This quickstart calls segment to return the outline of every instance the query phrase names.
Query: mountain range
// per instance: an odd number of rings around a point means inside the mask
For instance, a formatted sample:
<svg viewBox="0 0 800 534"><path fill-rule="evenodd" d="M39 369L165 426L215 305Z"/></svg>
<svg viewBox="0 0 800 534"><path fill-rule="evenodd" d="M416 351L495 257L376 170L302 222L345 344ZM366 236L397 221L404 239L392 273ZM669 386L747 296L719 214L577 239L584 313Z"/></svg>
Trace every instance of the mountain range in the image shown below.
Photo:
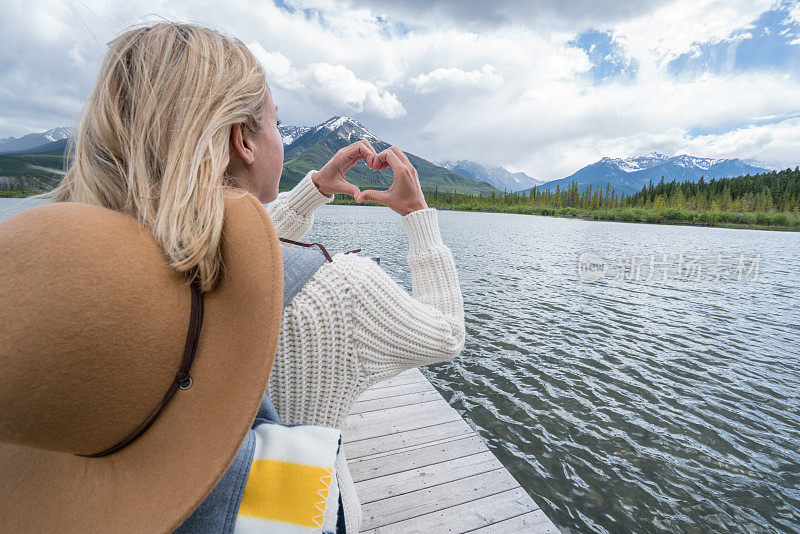
<svg viewBox="0 0 800 534"><path fill-rule="evenodd" d="M12 137L0 138L0 154L9 153L14 153L18 154L28 150L36 148L46 144L58 141L65 140L69 137L71 130L69 127L59 127L40 133L33 133L17 138Z"/></svg>
<svg viewBox="0 0 800 534"><path fill-rule="evenodd" d="M618 193L634 194L650 182L658 183L662 177L667 182L698 181L702 176L706 179L730 177L770 172L769 168L739 158L721 159L683 155L671 156L653 152L644 156L625 158L605 157L564 178L543 182L521 172L511 172L499 166L486 166L471 160L441 160L435 163L406 152L409 159L418 171L423 189L487 195L504 191L528 193L534 187L543 190L566 189L574 179L581 192L588 186L605 188L607 183ZM362 138L369 140L375 149L379 152L392 145L376 136L353 117L335 116L317 126L278 125L284 144L284 165L280 186L281 190L289 189L298 183L309 170L321 168L338 150ZM70 132L69 127L58 127L45 132L29 134L18 138L10 137L0 139L0 153L5 158L15 155L63 155ZM348 180L361 188L387 189L394 179L391 169L376 172L359 163L348 172ZM24 161L14 161L14 175L24 174ZM0 176L13 162L0 166Z"/></svg>
<svg viewBox="0 0 800 534"><path fill-rule="evenodd" d="M279 189L284 190L292 188L312 169L320 169L338 150L363 138L368 139L378 153L392 145L382 140L356 120L350 117L335 116L316 126L279 125L278 129L284 141L284 166ZM39 160L44 157L64 155L70 128L55 128L46 132L31 134L18 138L3 138L0 142L0 175L17 176L38 175L49 176ZM501 192L487 182L449 171L413 154L405 153L418 172L423 190L429 192L436 190L485 195ZM361 188L387 189L394 179L392 169L376 172L361 164L355 166L348 172L347 180ZM31 165L38 165L36 171ZM31 157L39 158L34 162Z"/></svg>
<svg viewBox="0 0 800 534"><path fill-rule="evenodd" d="M451 161L449 160L442 160L435 163L440 166L457 173L478 180L486 181L500 190L504 190L510 192L518 191L535 186L541 185L546 182L535 179L522 172L511 172L502 167L486 167L476 162L468 160Z"/></svg>
<svg viewBox="0 0 800 534"><path fill-rule="evenodd" d="M284 140L291 139L284 149L284 166L281 181L281 189L288 189L297 184L309 170L321 168L337 151L361 139L367 139L376 151L381 152L392 145L381 139L352 117L336 116L314 127L303 127L293 130L288 127L278 126ZM427 192L436 189L443 191L447 190L456 192L486 195L500 192L488 182L456 173L413 154L405 152L410 162L417 170L423 190ZM363 164L357 164L347 174L347 180L360 188L386 189L393 183L393 171L388 169L378 172L372 170Z"/></svg>
<svg viewBox="0 0 800 534"><path fill-rule="evenodd" d="M605 188L607 184L618 193L630 194L639 191L651 181L656 185L663 177L666 182L682 182L686 181L697 182L701 177L705 179L734 177L750 174L770 172L767 168L745 160L736 158L729 159L707 158L684 155L670 156L654 152L647 155L623 159L605 157L595 163L585 166L566 178L548 181L537 189L544 190L553 190L559 187L562 191L574 180L581 192L588 186Z"/></svg>
<svg viewBox="0 0 800 534"><path fill-rule="evenodd" d="M291 144L292 142L312 128L311 126L280 125L279 124L278 129L282 137L284 146Z"/></svg>

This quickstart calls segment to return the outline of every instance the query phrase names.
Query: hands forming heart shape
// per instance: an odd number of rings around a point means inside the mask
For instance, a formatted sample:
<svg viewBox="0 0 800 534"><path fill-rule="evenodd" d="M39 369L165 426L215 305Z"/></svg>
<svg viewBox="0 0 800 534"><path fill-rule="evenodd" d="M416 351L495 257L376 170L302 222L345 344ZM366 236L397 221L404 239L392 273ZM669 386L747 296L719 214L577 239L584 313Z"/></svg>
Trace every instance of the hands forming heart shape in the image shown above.
<svg viewBox="0 0 800 534"><path fill-rule="evenodd" d="M401 215L405 215L411 212L428 207L422 192L417 172L403 151L393 145L378 154L367 140L363 139L341 149L317 172L312 175L312 181L321 193L327 195L338 193L350 195L358 202L370 200L383 204ZM387 191L370 190L361 191L357 186L346 181L345 175L359 160L364 160L367 166L376 171L381 171L391 166L395 179Z"/></svg>

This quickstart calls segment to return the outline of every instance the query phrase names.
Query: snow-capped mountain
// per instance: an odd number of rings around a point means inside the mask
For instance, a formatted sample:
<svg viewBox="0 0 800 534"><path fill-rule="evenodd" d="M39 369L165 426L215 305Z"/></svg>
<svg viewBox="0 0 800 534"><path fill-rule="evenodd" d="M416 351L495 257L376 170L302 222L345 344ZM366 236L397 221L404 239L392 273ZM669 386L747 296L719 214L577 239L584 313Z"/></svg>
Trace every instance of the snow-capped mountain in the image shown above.
<svg viewBox="0 0 800 534"><path fill-rule="evenodd" d="M476 162L468 160L451 161L449 160L443 160L435 163L453 172L478 180L485 181L499 189L511 192L518 191L545 183L532 177L522 172L511 172L501 167L494 167L488 168Z"/></svg>
<svg viewBox="0 0 800 534"><path fill-rule="evenodd" d="M313 127L307 126L283 125L279 125L278 129L282 137L284 146L288 145L312 128Z"/></svg>
<svg viewBox="0 0 800 534"><path fill-rule="evenodd" d="M651 152L650 154L643 156L627 158L613 158L605 157L600 160L601 162L605 162L612 166L615 165L625 172L633 172L649 168L664 162L669 159L669 156L655 152Z"/></svg>
<svg viewBox="0 0 800 534"><path fill-rule="evenodd" d="M645 156L626 158L612 158L604 157L599 161L606 162L611 165L615 165L625 172L633 172L652 168L662 164L667 163L688 169L710 170L713 166L726 161L744 161L736 159L727 160L723 158L707 158L684 155L680 155L671 157L657 152L652 152Z"/></svg>
<svg viewBox="0 0 800 534"><path fill-rule="evenodd" d="M365 138L370 141L379 141L380 139L355 119L351 117L335 116L314 128L315 132L324 128L336 133L339 138L354 142L360 139Z"/></svg>
<svg viewBox="0 0 800 534"><path fill-rule="evenodd" d="M344 139L348 139L354 136L358 138L364 137L371 139L378 139L374 134L366 129L355 118L336 116L319 125L315 126L279 125L278 129L282 137L284 146L290 145L296 140L309 131L314 130L316 131L322 128L326 128L332 131L339 130L340 136Z"/></svg>
<svg viewBox="0 0 800 534"><path fill-rule="evenodd" d="M767 172L771 170L752 162L737 158L708 158L685 155L669 156L652 151L649 155L627 158L615 158L605 157L598 161L579 170L566 178L550 181L540 187L549 191L559 186L562 190L575 180L581 192L589 185L603 188L608 184L619 193L624 192L630 194L638 191L652 180L654 184L659 182L663 176L665 182L698 181L702 176L704 179L733 177Z"/></svg>
<svg viewBox="0 0 800 534"><path fill-rule="evenodd" d="M321 124L311 127L284 148L284 166L281 182L281 188L292 187L301 180L310 169L319 169L327 162L333 153L361 139L367 139L378 153L386 149L392 144L379 138L356 119L344 116L334 116ZM404 152L418 172L421 185L426 191L453 191L463 193L476 193L486 195L500 192L487 182L455 173L411 153ZM348 181L362 188L388 188L393 180L393 172L389 169L378 172L371 170L365 165L355 165L348 173Z"/></svg>
<svg viewBox="0 0 800 534"><path fill-rule="evenodd" d="M375 134L365 128L362 124L352 117L342 116L335 116L320 124L315 126L310 126L280 125L278 128L283 138L284 146L288 146L305 134L311 131L313 133L318 132L323 129L333 132L341 139L354 142L359 139L365 138L371 141L380 140Z"/></svg>
<svg viewBox="0 0 800 534"><path fill-rule="evenodd" d="M383 142L375 135L354 118L345 116L335 116L315 126L287 126L287 133L294 136L290 143L285 143L285 160L289 160L294 153L301 151L325 138L343 146L354 143L360 139L367 139L373 144ZM279 130L284 127L279 125Z"/></svg>
<svg viewBox="0 0 800 534"><path fill-rule="evenodd" d="M0 139L0 153L10 153L23 151L68 138L71 132L70 127L59 127L40 133L33 133L18 138L10 137Z"/></svg>

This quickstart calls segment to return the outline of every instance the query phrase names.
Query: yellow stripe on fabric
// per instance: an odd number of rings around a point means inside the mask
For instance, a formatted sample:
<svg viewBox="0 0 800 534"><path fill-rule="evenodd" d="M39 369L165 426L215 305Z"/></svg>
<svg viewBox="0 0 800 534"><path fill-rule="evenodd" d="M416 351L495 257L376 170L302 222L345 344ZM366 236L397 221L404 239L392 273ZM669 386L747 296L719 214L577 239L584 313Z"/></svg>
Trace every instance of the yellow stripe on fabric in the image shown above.
<svg viewBox="0 0 800 534"><path fill-rule="evenodd" d="M332 469L319 466L314 466L264 459L252 463L239 511L243 515L281 521L312 527L318 527L322 525L329 490L332 480Z"/></svg>

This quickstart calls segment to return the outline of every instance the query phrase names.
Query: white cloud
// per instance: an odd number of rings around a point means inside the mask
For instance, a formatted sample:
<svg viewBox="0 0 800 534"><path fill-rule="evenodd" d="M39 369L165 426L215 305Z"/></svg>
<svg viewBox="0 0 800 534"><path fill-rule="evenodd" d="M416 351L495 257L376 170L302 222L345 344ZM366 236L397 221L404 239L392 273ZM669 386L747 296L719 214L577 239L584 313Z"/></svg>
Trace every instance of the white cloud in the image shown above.
<svg viewBox="0 0 800 534"><path fill-rule="evenodd" d="M326 63L311 63L300 69L294 68L291 61L280 51L268 52L256 41L247 45L264 67L268 82L288 91L302 92L304 98L317 104L352 113L372 112L381 117L393 120L406 114L406 110L396 95L369 81L360 79L349 69L342 65L333 65Z"/></svg>
<svg viewBox="0 0 800 534"><path fill-rule="evenodd" d="M739 128L720 134L699 136L685 140L685 144L692 150L712 157L729 156L735 154L739 157L766 162L780 168L795 167L800 163L795 155L800 143L800 117L793 117L774 124L764 125L751 125Z"/></svg>
<svg viewBox="0 0 800 534"><path fill-rule="evenodd" d="M735 157L742 155L732 142L725 145L711 145L712 134L695 141L690 132L696 130L727 131L745 124L755 123L761 116L779 116L787 111L787 103L800 101L800 84L798 80L786 80L783 76L755 73L735 76L705 76L693 81L680 81L665 77L641 81L635 85L615 84L584 86L567 81L535 86L510 102L504 97L477 99L443 104L424 125L430 139L436 139L439 151L447 158L475 158L475 154L542 178L562 177L603 156L627 157L657 150L662 152ZM770 139L769 153L776 165L786 166L799 159L797 137L776 135ZM741 151L749 158L763 159L752 153L742 137L735 137L743 141ZM763 124L758 131L767 133L772 126ZM714 154L703 152L704 146Z"/></svg>
<svg viewBox="0 0 800 534"><path fill-rule="evenodd" d="M303 83L298 79L297 72L293 69L291 60L279 51L273 52L268 52L257 42L251 42L248 47L264 68L266 76L270 84L275 84L286 90L292 90L299 91L304 89Z"/></svg>
<svg viewBox="0 0 800 534"><path fill-rule="evenodd" d="M417 93L424 94L439 90L465 86L472 86L482 89L495 89L503 84L503 78L495 73L492 65L484 64L480 70L466 71L456 68L439 68L427 73L418 74L410 80Z"/></svg>
<svg viewBox="0 0 800 534"><path fill-rule="evenodd" d="M490 2L455 0L405 0L401 2L394 0L349 0L351 5L367 6L378 13L400 18L409 24L435 26L449 25L474 31L483 31L501 26L517 24L539 31L577 32L590 25L606 25L651 12L659 6L667 4L672 0L605 0L601 2L594 0L572 0L568 2L547 0L494 0Z"/></svg>
<svg viewBox="0 0 800 534"><path fill-rule="evenodd" d="M315 89L318 95L335 106L354 112L372 111L388 119L392 119L406 115L406 110L395 95L369 82L357 78L353 72L342 65L331 65L327 63L313 63L308 66L309 77L313 80Z"/></svg>
<svg viewBox="0 0 800 534"><path fill-rule="evenodd" d="M800 2L796 2L789 7L787 19L784 22L784 24L796 24L800 25Z"/></svg>
<svg viewBox="0 0 800 534"><path fill-rule="evenodd" d="M354 0L360 7L351 9L337 1L289 0L295 11L238 0L163 3L157 0L128 4L96 2L87 6L35 0L30 4L10 3L0 9L0 138L71 123L91 88L105 43L134 22L162 18L211 25L243 40L263 64L284 124L316 124L336 114L353 114L384 140L428 159L472 159L546 178L560 178L603 156L628 156L652 151L766 159L779 166L797 165L800 143L786 120L763 125L762 117L786 117L800 100L800 80L796 72L751 75L731 73L676 79L665 69L669 59L699 50L699 43L744 37L759 14L772 5L772 0L613 0L601 3L579 0L578 8L562 9L559 3L537 0L523 7L501 0L486 8L443 0L431 5L431 16L424 17L429 1ZM593 66L585 52L567 44L588 27L611 32L638 67L637 77L630 82L596 84L584 74ZM800 17L800 4L790 15ZM412 29L403 33L401 22Z"/></svg>
<svg viewBox="0 0 800 534"><path fill-rule="evenodd" d="M676 0L660 7L651 13L624 21L615 26L615 37L639 60L641 73L648 75L658 71L665 64L684 53L691 52L696 43L717 43L727 38L736 30L750 27L751 22L774 4L774 0Z"/></svg>

